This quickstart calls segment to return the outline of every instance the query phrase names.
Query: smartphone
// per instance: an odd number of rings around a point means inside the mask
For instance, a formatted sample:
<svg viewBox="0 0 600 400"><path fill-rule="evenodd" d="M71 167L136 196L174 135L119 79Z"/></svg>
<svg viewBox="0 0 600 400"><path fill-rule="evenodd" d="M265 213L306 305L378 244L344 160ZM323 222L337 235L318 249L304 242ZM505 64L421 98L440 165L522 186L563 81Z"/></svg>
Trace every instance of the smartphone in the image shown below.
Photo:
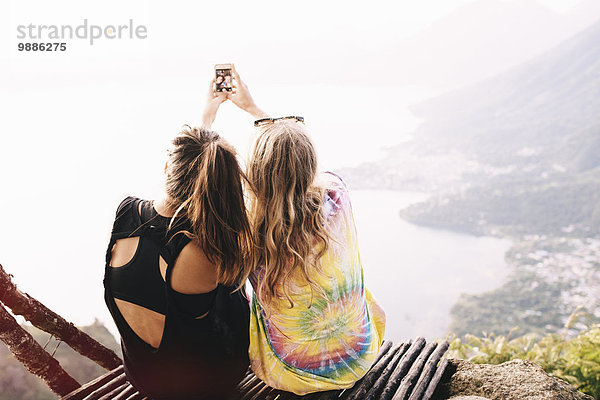
<svg viewBox="0 0 600 400"><path fill-rule="evenodd" d="M232 91L233 86L232 85L232 68L231 64L215 64L215 92Z"/></svg>

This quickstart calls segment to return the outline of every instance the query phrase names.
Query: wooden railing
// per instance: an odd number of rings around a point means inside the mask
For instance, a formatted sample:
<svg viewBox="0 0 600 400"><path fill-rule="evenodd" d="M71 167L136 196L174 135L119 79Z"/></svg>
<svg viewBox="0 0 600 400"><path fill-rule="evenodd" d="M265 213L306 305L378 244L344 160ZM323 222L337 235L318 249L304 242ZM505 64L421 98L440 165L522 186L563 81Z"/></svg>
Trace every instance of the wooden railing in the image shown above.
<svg viewBox="0 0 600 400"><path fill-rule="evenodd" d="M8 347L14 355L30 372L44 380L52 390L59 395L63 396L80 387L79 383L73 378L60 366L59 362L40 345L35 340L27 331L20 326L13 315L21 315L34 326L50 334L59 340L67 344L77 352L95 362L107 370L113 370L123 363L118 355L94 339L29 295L20 291L12 281L12 277L0 264L0 338ZM8 309L12 310L12 316Z"/></svg>

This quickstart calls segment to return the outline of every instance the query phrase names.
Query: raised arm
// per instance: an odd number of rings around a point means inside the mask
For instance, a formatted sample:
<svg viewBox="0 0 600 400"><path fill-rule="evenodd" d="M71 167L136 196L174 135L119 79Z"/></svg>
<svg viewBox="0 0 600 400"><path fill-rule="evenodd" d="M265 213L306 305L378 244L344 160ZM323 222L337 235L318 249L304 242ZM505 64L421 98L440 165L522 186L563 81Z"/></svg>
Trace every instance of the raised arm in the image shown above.
<svg viewBox="0 0 600 400"><path fill-rule="evenodd" d="M213 122L214 122L219 107L223 102L227 100L227 92L215 92L214 89L215 82L213 77L210 83L207 95L206 102L202 115L201 128L208 130L210 130Z"/></svg>
<svg viewBox="0 0 600 400"><path fill-rule="evenodd" d="M233 87L233 92L228 92L227 97L240 108L250 114L257 119L268 118L268 115L257 106L252 97L246 84L242 80L238 72L236 71L235 66L232 65L232 69L234 74Z"/></svg>

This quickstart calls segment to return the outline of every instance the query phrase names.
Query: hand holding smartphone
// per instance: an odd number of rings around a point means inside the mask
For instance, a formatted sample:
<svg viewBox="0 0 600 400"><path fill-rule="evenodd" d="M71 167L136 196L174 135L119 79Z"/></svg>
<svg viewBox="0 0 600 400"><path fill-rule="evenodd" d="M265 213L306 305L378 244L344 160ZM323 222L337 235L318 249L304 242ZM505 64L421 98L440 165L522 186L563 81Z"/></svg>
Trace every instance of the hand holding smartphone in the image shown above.
<svg viewBox="0 0 600 400"><path fill-rule="evenodd" d="M217 96L217 93L228 92L226 97L243 110L249 113L258 119L267 117L269 116L256 105L245 83L242 81L233 64L216 64L215 67L214 92L214 96ZM234 75L236 81L235 92L234 90L233 79Z"/></svg>
<svg viewBox="0 0 600 400"><path fill-rule="evenodd" d="M223 91L231 92L233 88L232 81L232 64L215 64L215 86L214 91L217 92L225 92Z"/></svg>

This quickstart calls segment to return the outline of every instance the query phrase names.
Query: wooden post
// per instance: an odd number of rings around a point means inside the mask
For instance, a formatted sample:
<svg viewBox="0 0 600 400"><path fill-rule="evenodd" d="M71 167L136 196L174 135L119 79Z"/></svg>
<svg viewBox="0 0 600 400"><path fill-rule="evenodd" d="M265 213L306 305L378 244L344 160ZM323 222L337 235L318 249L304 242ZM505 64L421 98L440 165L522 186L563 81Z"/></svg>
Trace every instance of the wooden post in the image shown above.
<svg viewBox="0 0 600 400"><path fill-rule="evenodd" d="M27 369L28 371L44 380L53 392L59 395L63 396L80 387L79 383L66 372L64 370L57 361L40 346L31 335L20 326L12 315L0 303L0 338L9 348L17 360L21 362Z"/></svg>
<svg viewBox="0 0 600 400"><path fill-rule="evenodd" d="M107 348L73 325L56 313L49 309L40 302L19 290L13 282L10 275L8 275L0 264L0 301L12 310L13 314L22 316L29 321L35 326L44 331L50 333L67 344L77 352L95 362L106 369L111 370L122 364L121 359L111 350Z"/></svg>

